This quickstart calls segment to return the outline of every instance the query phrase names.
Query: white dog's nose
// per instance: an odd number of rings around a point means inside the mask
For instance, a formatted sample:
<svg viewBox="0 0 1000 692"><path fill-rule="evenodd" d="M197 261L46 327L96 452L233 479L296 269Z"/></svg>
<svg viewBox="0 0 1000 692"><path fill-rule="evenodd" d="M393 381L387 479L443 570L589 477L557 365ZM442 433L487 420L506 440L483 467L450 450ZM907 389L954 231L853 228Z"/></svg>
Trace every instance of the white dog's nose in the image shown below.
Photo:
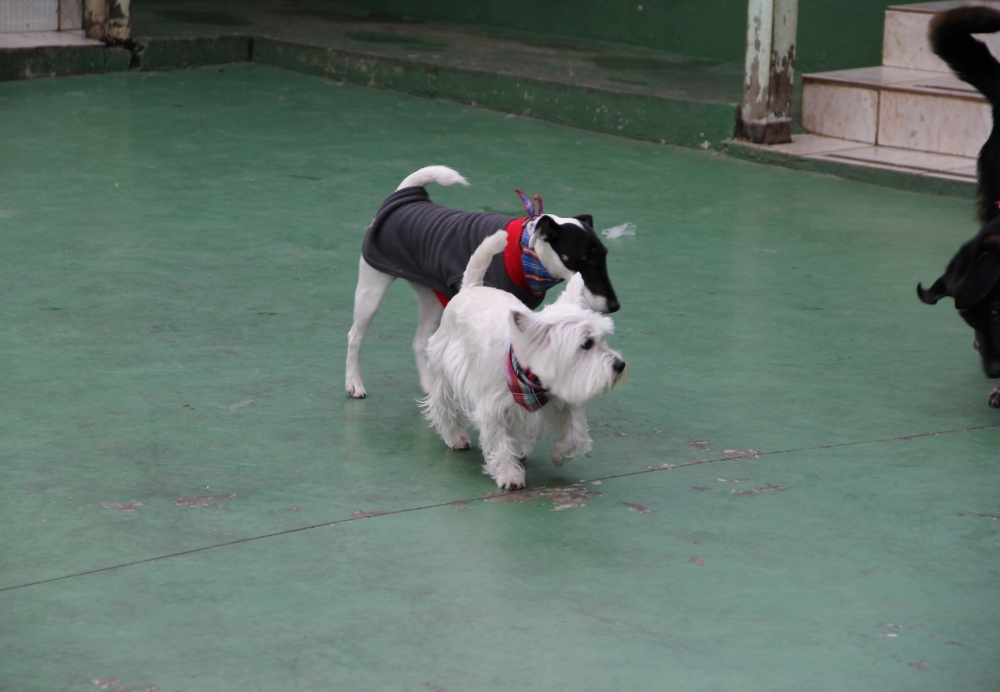
<svg viewBox="0 0 1000 692"><path fill-rule="evenodd" d="M621 374L624 370L627 364L622 359L616 358L613 364L613 369L616 373Z"/></svg>

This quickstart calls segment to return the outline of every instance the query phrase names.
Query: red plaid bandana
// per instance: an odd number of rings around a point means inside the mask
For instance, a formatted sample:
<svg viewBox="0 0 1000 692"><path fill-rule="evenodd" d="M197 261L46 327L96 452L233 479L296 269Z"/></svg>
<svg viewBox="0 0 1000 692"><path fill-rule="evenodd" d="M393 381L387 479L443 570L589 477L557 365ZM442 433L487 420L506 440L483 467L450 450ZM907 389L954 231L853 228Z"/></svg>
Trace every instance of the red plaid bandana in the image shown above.
<svg viewBox="0 0 1000 692"><path fill-rule="evenodd" d="M528 369L523 368L519 363L513 353L513 345L511 344L508 349L505 361L505 374L508 387L517 403L530 412L534 412L549 402L549 390L541 385L540 380Z"/></svg>

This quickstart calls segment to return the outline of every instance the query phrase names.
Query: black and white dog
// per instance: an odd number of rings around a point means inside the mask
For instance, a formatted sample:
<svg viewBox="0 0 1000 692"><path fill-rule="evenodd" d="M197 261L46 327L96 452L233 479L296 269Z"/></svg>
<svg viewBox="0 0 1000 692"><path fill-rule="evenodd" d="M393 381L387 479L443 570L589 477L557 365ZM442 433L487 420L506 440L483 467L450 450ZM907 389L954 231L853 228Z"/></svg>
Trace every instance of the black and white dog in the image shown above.
<svg viewBox="0 0 1000 692"><path fill-rule="evenodd" d="M1000 103L1000 65L985 45L971 35L1000 31L1000 11L984 6L965 6L938 14L929 25L929 39L934 52L949 64L959 78L973 86L985 96L992 106L994 126L990 136L980 151L977 164L977 216L984 224L978 234L962 246L950 262L944 274L927 290L918 284L918 296L925 303L933 305L946 296L951 296L960 315L975 331L974 347L979 351L985 373L990 378L1000 378L1000 134L997 127ZM991 406L1000 408L1000 387L996 387L987 399Z"/></svg>
<svg viewBox="0 0 1000 692"><path fill-rule="evenodd" d="M364 337L388 288L396 278L406 278L418 296L418 328L413 344L421 387L428 394L430 382L426 351L429 338L438 329L445 304L458 293L467 263L484 239L504 228L509 236L505 250L494 258L487 271L484 285L510 292L532 310L542 303L547 289L579 272L584 282L583 296L588 306L597 312L612 313L620 308L607 273L606 249L594 231L590 214L568 218L542 213L541 198L536 195L534 204L519 191L528 216L519 218L491 213L460 211L432 203L424 187L432 182L442 185L469 184L459 173L445 166L429 166L410 174L382 204L368 230L363 243L346 361L345 390L354 398L366 397L360 366L360 353Z"/></svg>

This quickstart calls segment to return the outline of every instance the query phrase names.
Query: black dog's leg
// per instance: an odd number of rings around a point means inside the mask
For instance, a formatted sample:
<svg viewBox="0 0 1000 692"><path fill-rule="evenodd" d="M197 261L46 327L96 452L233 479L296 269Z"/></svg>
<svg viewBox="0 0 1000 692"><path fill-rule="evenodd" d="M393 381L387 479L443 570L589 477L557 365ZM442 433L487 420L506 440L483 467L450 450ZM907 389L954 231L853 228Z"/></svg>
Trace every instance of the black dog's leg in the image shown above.
<svg viewBox="0 0 1000 692"><path fill-rule="evenodd" d="M996 408L1000 408L1000 386L997 386L991 393L988 398L988 402L990 406Z"/></svg>

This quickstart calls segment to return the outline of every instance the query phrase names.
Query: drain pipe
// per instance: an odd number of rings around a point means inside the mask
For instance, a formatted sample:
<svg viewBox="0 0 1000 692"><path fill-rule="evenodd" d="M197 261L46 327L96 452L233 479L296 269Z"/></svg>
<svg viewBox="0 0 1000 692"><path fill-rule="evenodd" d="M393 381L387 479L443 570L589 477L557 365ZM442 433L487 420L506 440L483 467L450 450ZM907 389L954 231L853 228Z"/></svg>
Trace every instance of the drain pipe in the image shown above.
<svg viewBox="0 0 1000 692"><path fill-rule="evenodd" d="M737 110L734 137L756 143L773 144L791 142L791 131L798 0L748 0L747 42L745 66L744 99Z"/></svg>
<svg viewBox="0 0 1000 692"><path fill-rule="evenodd" d="M131 37L130 22L130 8L131 0L83 0L83 26L86 36L114 44L129 41Z"/></svg>

